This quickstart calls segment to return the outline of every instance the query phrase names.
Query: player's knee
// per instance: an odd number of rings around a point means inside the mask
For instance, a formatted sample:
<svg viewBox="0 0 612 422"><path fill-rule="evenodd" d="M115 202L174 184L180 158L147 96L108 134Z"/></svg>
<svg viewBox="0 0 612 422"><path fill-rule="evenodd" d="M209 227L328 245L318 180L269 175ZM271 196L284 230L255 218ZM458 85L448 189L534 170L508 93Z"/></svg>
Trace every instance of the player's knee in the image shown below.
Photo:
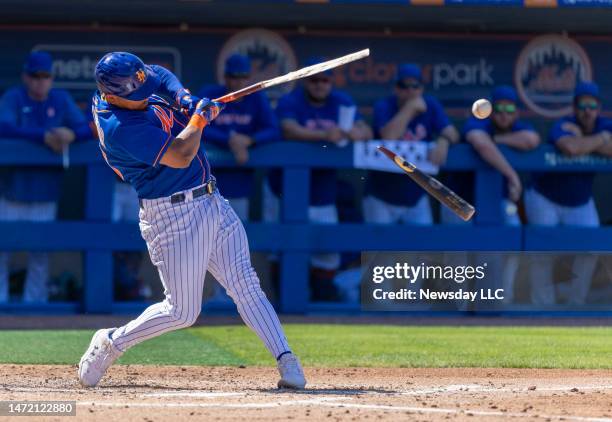
<svg viewBox="0 0 612 422"><path fill-rule="evenodd" d="M196 322L198 317L200 313L200 309L198 308L188 311L187 309L175 306L169 309L169 315L172 319L173 326L177 329L186 328L192 326Z"/></svg>
<svg viewBox="0 0 612 422"><path fill-rule="evenodd" d="M176 322L178 326L178 328L186 328L191 326L196 322L200 312L200 310L195 310L197 311L193 311L185 313L184 314L177 317Z"/></svg>
<svg viewBox="0 0 612 422"><path fill-rule="evenodd" d="M188 327L194 325L196 322L200 313L200 310L198 309L189 314L185 321L186 327Z"/></svg>

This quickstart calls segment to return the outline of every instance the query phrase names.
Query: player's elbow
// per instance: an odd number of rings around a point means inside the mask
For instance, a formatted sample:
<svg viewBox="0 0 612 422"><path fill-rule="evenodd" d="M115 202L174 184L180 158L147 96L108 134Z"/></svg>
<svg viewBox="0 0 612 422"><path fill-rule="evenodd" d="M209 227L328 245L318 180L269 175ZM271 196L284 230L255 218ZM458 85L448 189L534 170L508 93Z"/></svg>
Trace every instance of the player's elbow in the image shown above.
<svg viewBox="0 0 612 422"><path fill-rule="evenodd" d="M185 168L189 167L191 163L195 156L195 153L187 151L168 150L164 156L162 157L161 164L174 168Z"/></svg>
<svg viewBox="0 0 612 422"><path fill-rule="evenodd" d="M525 151L529 151L534 149L538 147L540 143L540 138L537 134L533 133L535 134L530 134L525 136L523 144L523 150Z"/></svg>
<svg viewBox="0 0 612 422"><path fill-rule="evenodd" d="M557 146L560 151L565 155L572 157L582 155L582 152L578 145L575 144L571 142L558 142Z"/></svg>
<svg viewBox="0 0 612 422"><path fill-rule="evenodd" d="M195 157L199 148L199 142L194 142L176 137L162 158L161 163L172 168L188 168Z"/></svg>

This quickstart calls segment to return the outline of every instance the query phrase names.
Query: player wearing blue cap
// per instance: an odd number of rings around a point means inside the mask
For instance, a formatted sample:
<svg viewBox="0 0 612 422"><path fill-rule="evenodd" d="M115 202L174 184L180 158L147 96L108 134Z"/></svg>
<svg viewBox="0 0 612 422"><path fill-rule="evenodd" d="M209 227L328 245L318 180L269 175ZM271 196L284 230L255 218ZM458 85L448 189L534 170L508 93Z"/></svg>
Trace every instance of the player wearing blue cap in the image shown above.
<svg viewBox="0 0 612 422"><path fill-rule="evenodd" d="M235 302L242 319L259 337L277 361L280 375L279 387L303 388L306 383L299 361L291 352L277 315L261 289L258 278L251 264L247 237L243 225L229 204L218 192L201 140L203 130L221 111L223 104L203 99L194 104L194 100L171 72L160 66L147 66L136 56L122 51L105 55L96 65L95 76L99 90L94 97L93 115L99 134L99 144L103 157L119 176L133 185L140 198L140 228L152 261L157 268L164 287L165 300L150 306L136 319L121 327L97 331L79 364L78 375L82 386L95 386L113 362L127 349L149 338L192 325L201 311L204 279L207 269L222 284Z"/></svg>
<svg viewBox="0 0 612 422"><path fill-rule="evenodd" d="M230 150L239 166L247 162L249 157L249 149L254 146L280 140L280 134L276 117L264 92L260 91L228 104L221 115L204 129L204 138L207 142L224 149ZM224 195L241 220L246 221L249 217L249 198L253 191L254 179L254 171L250 169L222 169L215 172L218 184L223 190ZM251 63L248 56L236 53L229 56L226 60L224 68L224 84L204 87L198 94L202 97L211 98L218 98L228 93L242 89L248 85L251 77ZM228 300L225 294L216 284L212 298L218 301Z"/></svg>
<svg viewBox="0 0 612 422"><path fill-rule="evenodd" d="M406 63L398 66L394 94L377 102L374 108L374 134L378 139L435 142L435 146L430 151L429 159L433 164L442 165L446 160L449 144L458 142L459 134L446 115L441 105L434 97L425 94L421 69L416 64ZM376 223L402 223L422 225L431 225L433 220L428 196L417 184L406 181L405 176L386 172L370 171L368 177L365 197L363 204L365 221Z"/></svg>
<svg viewBox="0 0 612 422"><path fill-rule="evenodd" d="M491 100L493 111L490 117L483 119L472 117L466 121L462 133L463 141L469 143L484 161L500 172L505 177L504 201L500 205L503 211L505 225L519 225L520 221L516 212L516 206L511 205L519 200L522 190L522 185L518 174L512 167L498 149L498 145L505 145L521 151L528 151L537 147L540 142L540 137L531 124L519 118L518 95L513 87L505 85L494 87L491 93ZM455 173L448 179L448 186L454 191L469 202L473 202L474 192L474 180L473 173ZM444 206L441 210L441 221L446 224L466 224Z"/></svg>
<svg viewBox="0 0 612 422"><path fill-rule="evenodd" d="M550 226L564 225L568 226L599 227L599 219L593 198L592 189L595 173L591 172L580 172L576 173L537 173L533 175L533 186L526 192L525 199L526 211L529 223L533 225ZM548 141L565 155L572 157L594 154L612 156L612 120L602 117L601 112L602 105L598 86L592 82L579 82L576 87L573 102L574 114L558 120L550 130ZM531 283L531 299L534 304L555 304L556 294L552 276L552 262L543 257L533 261L530 269ZM570 284L567 300L572 304L583 304L587 297L596 263L596 258L591 256L579 256L574 259L573 270L574 277Z"/></svg>
<svg viewBox="0 0 612 422"><path fill-rule="evenodd" d="M491 93L491 100L493 111L489 118L483 119L472 117L465 123L462 134L462 140L470 144L482 159L502 174L505 178L504 195L500 207L506 225L517 226L521 224L515 203L519 200L522 189L521 181L517 173L508 162L498 148L500 144L522 151L527 151L536 148L540 142L540 137L529 122L519 118L518 96L513 86L501 85L494 88ZM489 265L501 265L501 274L500 285L504 290L504 302L512 304L514 297L514 282L519 263L517 255L509 255L498 262L494 259ZM473 173L458 172L452 174L447 183L450 188L466 200L473 203L475 181ZM441 207L441 221L445 224L471 224L460 219L445 207Z"/></svg>
<svg viewBox="0 0 612 422"><path fill-rule="evenodd" d="M333 87L332 72L326 71L305 79L304 85L281 97L276 110L280 123L283 138L287 140L313 142L328 142L340 146L349 141L367 140L371 138L371 130L356 111L355 103L349 95ZM325 169L311 170L309 220L316 223L333 224L338 222L338 214L336 206L337 188L337 175L335 170ZM312 271L310 295L313 301L327 301L337 299L337 293L332 281L336 271L340 265L340 255L336 253L312 255L311 260ZM280 172L270 172L269 185L264 186L264 218L269 221L277 220L279 215L278 196L282 193ZM322 58L314 57L306 61L307 66L323 62Z"/></svg>
<svg viewBox="0 0 612 422"><path fill-rule="evenodd" d="M204 129L204 137L207 142L225 149L229 149L233 154L237 163L241 165L248 161L250 147L279 140L280 134L276 117L264 92L260 91L230 103L226 107L222 115ZM224 194L238 215L243 221L248 219L249 209L249 197L252 193L254 174L252 170L246 169L224 169L215 172L219 186L223 189ZM227 58L224 69L224 84L205 87L199 92L200 97L215 98L246 87L249 83L251 75L251 64L248 56L236 53Z"/></svg>
<svg viewBox="0 0 612 422"><path fill-rule="evenodd" d="M0 100L0 137L19 139L40 145L44 145L60 155L66 147L76 139L84 139L91 138L91 133L84 116L67 91L53 88L52 65L52 57L46 52L38 51L30 54L24 64L22 76L23 85L8 89ZM1 184L4 188L0 192L0 220L9 221L53 221L56 217L63 169L36 166L10 169L4 172ZM41 252L30 253L23 295L24 302L45 302L48 298L48 254ZM0 252L0 302L8 301L9 285L8 254Z"/></svg>

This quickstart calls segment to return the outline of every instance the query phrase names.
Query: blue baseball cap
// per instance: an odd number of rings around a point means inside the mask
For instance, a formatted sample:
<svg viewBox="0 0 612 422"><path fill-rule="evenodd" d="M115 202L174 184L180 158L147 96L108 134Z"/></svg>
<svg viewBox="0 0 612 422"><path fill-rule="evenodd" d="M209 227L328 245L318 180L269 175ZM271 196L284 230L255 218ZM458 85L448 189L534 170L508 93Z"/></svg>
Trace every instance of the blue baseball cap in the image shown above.
<svg viewBox="0 0 612 422"><path fill-rule="evenodd" d="M236 53L229 56L226 61L224 71L225 75L232 76L246 76L250 74L251 70L251 65L250 60L248 56Z"/></svg>
<svg viewBox="0 0 612 422"><path fill-rule="evenodd" d="M422 83L422 72L420 66L416 64L412 63L403 63L398 66L396 76L396 83L406 78L413 78Z"/></svg>
<svg viewBox="0 0 612 422"><path fill-rule="evenodd" d="M156 91L160 86L161 82L159 77L152 68L144 64L140 58L130 53L124 52L114 52L104 55L97 64L95 70L95 77L98 88L103 93L116 95L123 98L134 101L140 101L146 99Z"/></svg>
<svg viewBox="0 0 612 422"><path fill-rule="evenodd" d="M491 94L491 98L493 103L504 100L509 101L514 103L518 103L518 95L515 89L508 85L501 85L494 88Z"/></svg>
<svg viewBox="0 0 612 422"><path fill-rule="evenodd" d="M306 66L310 66L321 63L325 61L326 61L325 58L318 56L314 56L307 59L304 64ZM333 76L333 71L330 69L324 71L319 73L330 77Z"/></svg>
<svg viewBox="0 0 612 422"><path fill-rule="evenodd" d="M586 95L594 97L600 100L600 91L598 85L593 82L581 81L577 83L574 94L574 100L578 99L581 96Z"/></svg>
<svg viewBox="0 0 612 422"><path fill-rule="evenodd" d="M23 66L23 72L30 74L41 73L45 73L52 74L52 67L53 63L51 55L49 53L42 51L36 51L29 54Z"/></svg>

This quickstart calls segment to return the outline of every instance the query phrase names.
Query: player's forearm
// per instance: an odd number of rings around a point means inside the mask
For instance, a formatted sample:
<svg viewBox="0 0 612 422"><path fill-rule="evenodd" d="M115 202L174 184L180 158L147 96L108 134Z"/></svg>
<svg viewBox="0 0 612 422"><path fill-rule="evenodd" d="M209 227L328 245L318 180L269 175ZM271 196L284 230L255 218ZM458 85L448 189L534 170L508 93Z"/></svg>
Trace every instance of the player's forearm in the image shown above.
<svg viewBox="0 0 612 422"><path fill-rule="evenodd" d="M447 125L440 133L440 137L442 137L446 139L452 144L458 143L459 141L460 136L458 130L452 125Z"/></svg>
<svg viewBox="0 0 612 422"><path fill-rule="evenodd" d="M162 163L174 167L183 168L188 167L198 152L200 145L200 141L202 134L202 129L194 125L187 125L172 142L162 160Z"/></svg>
<svg viewBox="0 0 612 422"><path fill-rule="evenodd" d="M612 157L612 142L607 142L595 150L595 153L609 157Z"/></svg>
<svg viewBox="0 0 612 422"><path fill-rule="evenodd" d="M39 128L25 128L19 127L12 123L4 122L0 124L0 136L8 138L12 138L25 139L34 142L42 144L44 143L45 135L45 129Z"/></svg>
<svg viewBox="0 0 612 422"><path fill-rule="evenodd" d="M507 178L510 179L516 176L516 172L508 162L503 155L495 145L489 146L478 151L483 160L499 171L503 175Z"/></svg>
<svg viewBox="0 0 612 422"><path fill-rule="evenodd" d="M414 113L410 109L402 108L389 122L380 129L380 133L382 138L388 140L398 140L403 138L407 126L414 116Z"/></svg>
<svg viewBox="0 0 612 422"><path fill-rule="evenodd" d="M467 133L466 138L468 142L472 145L479 155L481 159L489 164L507 178L512 178L516 176L516 172L510 165L504 156L499 150L487 134L481 131L476 130Z"/></svg>
<svg viewBox="0 0 612 422"><path fill-rule="evenodd" d="M518 131L518 132L496 135L495 138L496 143L501 144L507 145L514 148L525 151L531 150L535 148L539 145L540 141L539 135L532 131Z"/></svg>
<svg viewBox="0 0 612 422"><path fill-rule="evenodd" d="M181 92L185 90L182 84L174 74L170 71L162 66L156 65L151 65L151 67L159 77L161 81L160 89L161 93L174 99L178 102L178 97Z"/></svg>
<svg viewBox="0 0 612 422"><path fill-rule="evenodd" d="M568 136L560 138L557 142L557 147L565 154L571 156L575 156L589 154L594 152L605 144L605 137L600 133L587 136Z"/></svg>
<svg viewBox="0 0 612 422"><path fill-rule="evenodd" d="M354 128L355 132L354 136L356 140L369 140L373 138L373 134L372 130L364 121L360 120L356 122L355 123Z"/></svg>
<svg viewBox="0 0 612 422"><path fill-rule="evenodd" d="M318 142L326 140L327 135L325 131L319 130L308 129L299 124L295 122L289 123L283 123L282 127L283 133L283 137L288 140L310 141L314 142Z"/></svg>

